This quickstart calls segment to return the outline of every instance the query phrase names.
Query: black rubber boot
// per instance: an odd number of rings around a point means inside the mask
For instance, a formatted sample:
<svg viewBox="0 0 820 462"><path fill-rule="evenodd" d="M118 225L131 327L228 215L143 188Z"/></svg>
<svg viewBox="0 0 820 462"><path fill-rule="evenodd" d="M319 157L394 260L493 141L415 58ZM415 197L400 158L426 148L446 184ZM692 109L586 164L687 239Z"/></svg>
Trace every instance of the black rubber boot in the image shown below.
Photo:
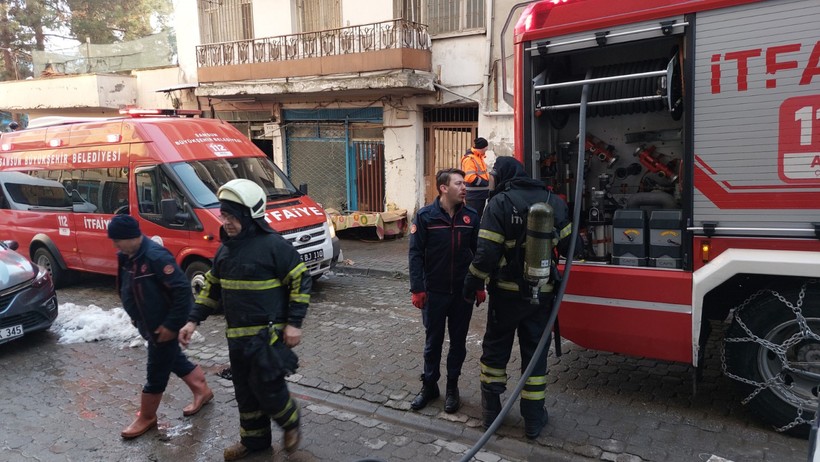
<svg viewBox="0 0 820 462"><path fill-rule="evenodd" d="M431 401L439 397L440 395L440 391L437 382L426 382L424 380L421 390L411 403L411 408L414 410L418 410L422 409Z"/></svg>
<svg viewBox="0 0 820 462"><path fill-rule="evenodd" d="M446 387L445 402L444 409L446 413L455 413L459 409L461 404L459 391L458 388L458 379L448 379Z"/></svg>
<svg viewBox="0 0 820 462"><path fill-rule="evenodd" d="M500 413L501 409L500 395L499 394L482 390L481 398L482 404L483 425L485 429L489 428Z"/></svg>
<svg viewBox="0 0 820 462"><path fill-rule="evenodd" d="M524 419L525 427L525 434L528 439L536 439L548 422L548 415L547 411L544 407L544 400L529 400L521 399L520 404L521 415Z"/></svg>

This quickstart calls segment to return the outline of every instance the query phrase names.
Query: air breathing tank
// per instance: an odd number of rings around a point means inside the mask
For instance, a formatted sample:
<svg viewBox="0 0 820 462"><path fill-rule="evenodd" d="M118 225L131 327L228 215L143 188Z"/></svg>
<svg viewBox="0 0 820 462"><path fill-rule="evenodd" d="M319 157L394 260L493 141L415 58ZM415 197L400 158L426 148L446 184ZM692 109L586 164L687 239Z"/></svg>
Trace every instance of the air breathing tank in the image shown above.
<svg viewBox="0 0 820 462"><path fill-rule="evenodd" d="M554 209L546 203L540 202L531 205L527 215L524 266L523 278L529 283L532 293L531 303L535 304L539 303L538 297L541 287L549 282L551 271L553 241L555 237L554 228Z"/></svg>

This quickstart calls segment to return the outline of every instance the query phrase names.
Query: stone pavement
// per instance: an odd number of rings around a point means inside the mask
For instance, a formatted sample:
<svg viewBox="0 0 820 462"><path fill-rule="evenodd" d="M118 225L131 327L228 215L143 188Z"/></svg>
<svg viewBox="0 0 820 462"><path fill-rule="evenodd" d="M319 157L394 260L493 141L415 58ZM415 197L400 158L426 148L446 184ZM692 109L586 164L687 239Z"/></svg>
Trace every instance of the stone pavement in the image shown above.
<svg viewBox="0 0 820 462"><path fill-rule="evenodd" d="M256 455L247 460L332 461L352 462L371 457L384 461L457 461L480 436L480 398L477 367L487 305L475 309L468 339L468 356L462 377L463 408L453 415L443 413L441 398L419 412L409 411L409 402L418 390L424 338L419 312L410 305L406 269L407 238L375 243L342 241L344 264L316 284L301 344L296 350L301 362L298 373L290 377L291 389L301 405L304 437L301 449L288 456L281 452L280 432L274 432L274 451ZM551 355L547 405L552 420L535 442L523 438L521 419L516 405L497 433L476 459L483 461L724 461L806 461L807 442L778 434L759 424L739 403L740 399L720 372L719 354L715 344L707 345L705 374L697 396L691 396L690 366L586 350L566 342L561 359ZM202 324L187 354L204 367L217 398L198 415L187 419L180 414L190 394L180 380L172 378L160 409L161 428L133 441L121 441L119 431L133 417L143 377L145 348L127 348L109 341L68 345L57 344L51 332L0 345L0 396L4 396L3 416L0 420L0 460L54 461L219 461L224 447L238 440L238 421L231 383L215 375L228 364L223 316L212 316ZM58 292L61 303L93 304L105 308L120 307L111 278L92 278ZM511 382L517 379L520 362L515 352L508 368Z"/></svg>
<svg viewBox="0 0 820 462"><path fill-rule="evenodd" d="M355 274L403 279L408 278L408 268L409 264L408 255L409 237L402 237L398 238L388 239L380 241L366 241L347 239L341 239L342 256L335 270L351 274Z"/></svg>

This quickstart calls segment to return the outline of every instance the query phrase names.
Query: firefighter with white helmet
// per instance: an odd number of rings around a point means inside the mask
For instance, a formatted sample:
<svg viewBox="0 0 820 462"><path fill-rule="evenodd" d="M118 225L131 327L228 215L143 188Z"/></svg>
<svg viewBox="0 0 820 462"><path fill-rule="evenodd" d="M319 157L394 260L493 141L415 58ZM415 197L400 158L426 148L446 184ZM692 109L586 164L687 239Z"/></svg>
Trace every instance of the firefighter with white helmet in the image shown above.
<svg viewBox="0 0 820 462"><path fill-rule="evenodd" d="M212 268L206 275L206 283L197 297L188 322L180 332L180 341L186 346L197 325L221 305L225 314L230 360L236 399L240 415L240 442L225 449L224 460L238 460L253 452L268 449L272 440L270 419L274 420L285 432L283 446L289 452L296 449L300 440L298 407L288 392L285 376L297 368L297 359L290 349L301 341L301 327L308 308L311 286L310 274L295 248L265 222L266 193L257 183L244 179L234 179L222 186L217 193L223 225L220 231L221 245L216 254Z"/></svg>

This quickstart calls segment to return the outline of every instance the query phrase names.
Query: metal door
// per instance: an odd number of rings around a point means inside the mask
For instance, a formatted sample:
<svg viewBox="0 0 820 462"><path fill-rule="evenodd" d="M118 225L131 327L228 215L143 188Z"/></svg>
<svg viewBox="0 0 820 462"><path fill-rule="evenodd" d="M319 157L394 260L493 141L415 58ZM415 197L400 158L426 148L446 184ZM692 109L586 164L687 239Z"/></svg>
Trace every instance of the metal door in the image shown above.
<svg viewBox="0 0 820 462"><path fill-rule="evenodd" d="M430 203L438 194L435 183L435 175L438 170L449 168L461 168L461 159L465 152L472 146L472 142L477 135L477 122L456 123L449 122L445 123L431 123L425 124L425 152L424 167L425 203Z"/></svg>
<svg viewBox="0 0 820 462"><path fill-rule="evenodd" d="M355 210L380 212L385 210L384 145L383 141L378 140L358 141L352 141L352 148L355 158L356 186L355 190L357 206Z"/></svg>
<svg viewBox="0 0 820 462"><path fill-rule="evenodd" d="M308 194L325 208L333 208L339 211L348 210L346 132L344 123L318 122L296 122L288 124L286 128L287 156L287 169L292 182L297 185L304 183L309 185Z"/></svg>

